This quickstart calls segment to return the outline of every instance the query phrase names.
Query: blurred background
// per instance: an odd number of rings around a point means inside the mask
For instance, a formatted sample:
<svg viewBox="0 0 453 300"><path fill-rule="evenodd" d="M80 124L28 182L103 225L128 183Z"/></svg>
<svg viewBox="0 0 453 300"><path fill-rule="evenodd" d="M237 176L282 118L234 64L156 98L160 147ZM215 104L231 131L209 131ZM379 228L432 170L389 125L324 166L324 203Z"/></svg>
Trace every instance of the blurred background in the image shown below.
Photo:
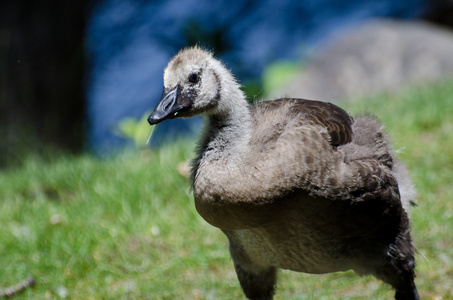
<svg viewBox="0 0 453 300"><path fill-rule="evenodd" d="M399 88L409 83L433 81L453 76L453 0L349 0L296 1L290 0L234 1L180 0L151 1L135 0L49 0L43 1L1 0L0 5L0 167L18 163L24 154L53 150L67 152L91 151L103 155L132 143L134 135L147 135L149 127L143 133L144 116L154 108L162 91L162 72L169 59L181 48L197 44L214 51L237 76L250 100L266 97L293 96L337 102L342 100ZM150 144L155 145L179 135L186 135L198 130L200 119L166 122L158 127Z"/></svg>

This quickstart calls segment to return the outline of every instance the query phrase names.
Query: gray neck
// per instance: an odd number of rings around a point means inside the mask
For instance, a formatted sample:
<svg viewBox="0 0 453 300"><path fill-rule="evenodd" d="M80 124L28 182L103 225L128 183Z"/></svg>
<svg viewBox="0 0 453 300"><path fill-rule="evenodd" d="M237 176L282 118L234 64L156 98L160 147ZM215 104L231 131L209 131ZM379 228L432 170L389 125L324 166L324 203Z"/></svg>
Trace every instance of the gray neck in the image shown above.
<svg viewBox="0 0 453 300"><path fill-rule="evenodd" d="M242 91L238 90L236 95L230 95L229 99L222 99L222 102L227 104L224 109L219 108L205 117L205 128L204 137L201 150L205 152L204 154L210 156L215 159L226 159L230 160L236 158L241 158L247 149L250 138L251 130L251 114L249 108Z"/></svg>

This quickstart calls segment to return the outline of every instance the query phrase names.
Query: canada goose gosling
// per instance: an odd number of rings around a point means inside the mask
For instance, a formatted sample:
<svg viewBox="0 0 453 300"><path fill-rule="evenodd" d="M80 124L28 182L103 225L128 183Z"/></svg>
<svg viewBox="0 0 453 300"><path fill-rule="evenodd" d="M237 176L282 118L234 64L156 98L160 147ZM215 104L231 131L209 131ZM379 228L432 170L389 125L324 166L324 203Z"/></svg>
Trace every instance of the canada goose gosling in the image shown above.
<svg viewBox="0 0 453 300"><path fill-rule="evenodd" d="M205 116L205 125L192 169L192 183L196 209L206 221L222 230L230 242L230 252L242 290L248 299L273 299L276 282L276 270L280 268L309 273L322 273L352 270L362 275L370 273L395 288L395 299L419 299L414 280L415 263L408 210L415 194L405 168L392 154L382 127L377 121L367 115L353 119L341 108L329 103L299 99L280 99L249 106L239 85L230 72L207 51L195 47L180 51L169 63L164 72L164 90L160 101L148 120L151 125L173 118L184 118L200 115Z"/></svg>

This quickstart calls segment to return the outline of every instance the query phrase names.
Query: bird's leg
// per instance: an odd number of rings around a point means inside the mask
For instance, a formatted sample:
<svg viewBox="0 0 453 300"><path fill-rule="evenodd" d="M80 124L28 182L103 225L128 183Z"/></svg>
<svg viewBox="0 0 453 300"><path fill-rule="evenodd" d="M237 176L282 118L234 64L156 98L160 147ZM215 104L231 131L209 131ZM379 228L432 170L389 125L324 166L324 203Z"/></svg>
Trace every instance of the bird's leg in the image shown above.
<svg viewBox="0 0 453 300"><path fill-rule="evenodd" d="M389 266L384 274L379 274L379 278L392 285L395 290L395 300L419 300L418 292L416 286L414 282L414 274L413 270L401 270L394 266Z"/></svg>
<svg viewBox="0 0 453 300"><path fill-rule="evenodd" d="M242 289L244 293L248 299L259 300L272 300L275 290L276 276L276 268L271 268L265 269L257 273L252 272L248 271L240 264L235 262L234 264L238 279L240 283Z"/></svg>
<svg viewBox="0 0 453 300"><path fill-rule="evenodd" d="M382 280L392 285L396 292L395 297L396 300L419 300L418 292L414 281L415 277L415 263L413 247L409 231L407 231L399 234L394 244L390 246L386 254L386 263L377 270L376 276Z"/></svg>
<svg viewBox="0 0 453 300"><path fill-rule="evenodd" d="M230 243L230 251L231 255L239 282L244 293L248 299L261 300L272 300L275 291L276 277L276 268L270 267L262 267L255 264L249 259L240 246Z"/></svg>
<svg viewBox="0 0 453 300"><path fill-rule="evenodd" d="M397 290L395 294L395 299L398 300L419 300L419 297L417 289L414 283L412 283L412 284L409 289L410 290L405 291Z"/></svg>

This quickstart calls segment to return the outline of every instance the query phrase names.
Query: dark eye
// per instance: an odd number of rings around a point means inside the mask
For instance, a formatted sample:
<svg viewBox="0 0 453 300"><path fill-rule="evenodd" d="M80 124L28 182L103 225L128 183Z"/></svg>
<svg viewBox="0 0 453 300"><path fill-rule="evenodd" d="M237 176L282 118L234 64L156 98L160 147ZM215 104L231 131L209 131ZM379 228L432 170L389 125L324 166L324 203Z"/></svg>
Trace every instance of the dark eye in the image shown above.
<svg viewBox="0 0 453 300"><path fill-rule="evenodd" d="M199 80L199 76L197 74L193 73L191 74L190 74L188 78L189 82L193 83L197 83Z"/></svg>

